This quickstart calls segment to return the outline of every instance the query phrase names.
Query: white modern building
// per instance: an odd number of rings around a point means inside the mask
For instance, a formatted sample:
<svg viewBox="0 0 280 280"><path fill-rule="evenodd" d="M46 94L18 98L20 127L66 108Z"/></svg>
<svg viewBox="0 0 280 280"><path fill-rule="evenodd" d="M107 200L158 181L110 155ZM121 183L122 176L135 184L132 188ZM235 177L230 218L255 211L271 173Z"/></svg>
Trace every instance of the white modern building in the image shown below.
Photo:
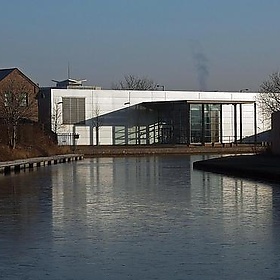
<svg viewBox="0 0 280 280"><path fill-rule="evenodd" d="M190 144L259 142L258 136L267 129L263 123L256 101L257 93L245 92L207 92L185 91L156 91L116 90L99 90L95 88L79 87L55 88L42 88L39 97L39 118L42 123L58 135L58 142L62 145L127 145L150 144Z"/></svg>

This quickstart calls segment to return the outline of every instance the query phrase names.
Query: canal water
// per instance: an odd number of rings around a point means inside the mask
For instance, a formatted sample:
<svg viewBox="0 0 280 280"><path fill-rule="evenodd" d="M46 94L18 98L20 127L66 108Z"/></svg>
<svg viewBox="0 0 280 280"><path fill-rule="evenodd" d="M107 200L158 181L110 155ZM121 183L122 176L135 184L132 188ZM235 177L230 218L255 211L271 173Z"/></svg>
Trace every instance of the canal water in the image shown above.
<svg viewBox="0 0 280 280"><path fill-rule="evenodd" d="M0 176L0 279L17 280L39 279L66 280L89 279L106 280L143 279L177 280L182 279L280 279L280 186L193 170L192 161L203 159L202 156L156 156L149 157L106 158L92 159L46 167L7 176Z"/></svg>

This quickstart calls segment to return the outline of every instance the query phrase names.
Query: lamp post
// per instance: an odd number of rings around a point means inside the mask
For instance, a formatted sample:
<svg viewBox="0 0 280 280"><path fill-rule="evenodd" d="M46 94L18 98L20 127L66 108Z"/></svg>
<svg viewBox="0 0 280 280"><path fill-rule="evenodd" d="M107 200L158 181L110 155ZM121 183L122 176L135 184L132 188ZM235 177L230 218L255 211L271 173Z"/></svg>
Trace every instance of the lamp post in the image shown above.
<svg viewBox="0 0 280 280"><path fill-rule="evenodd" d="M130 90L128 93L128 101L123 104L125 105L130 105Z"/></svg>
<svg viewBox="0 0 280 280"><path fill-rule="evenodd" d="M164 92L164 99L166 102L166 96L165 87L166 86L162 85L157 84L156 87L157 89L161 88Z"/></svg>
<svg viewBox="0 0 280 280"><path fill-rule="evenodd" d="M162 85L157 84L156 87L157 89L160 88L164 91L165 91L165 87L166 86Z"/></svg>

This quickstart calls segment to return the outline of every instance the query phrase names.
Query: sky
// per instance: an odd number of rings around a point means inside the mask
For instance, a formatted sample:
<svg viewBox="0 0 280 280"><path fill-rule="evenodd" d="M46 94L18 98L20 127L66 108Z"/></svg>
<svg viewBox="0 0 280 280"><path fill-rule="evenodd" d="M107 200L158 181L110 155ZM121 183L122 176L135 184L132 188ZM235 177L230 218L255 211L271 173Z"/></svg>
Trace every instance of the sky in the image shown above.
<svg viewBox="0 0 280 280"><path fill-rule="evenodd" d="M41 86L53 86L52 80L63 80L68 77L87 80L86 85L94 85L109 89L126 75L133 75L151 79L168 90L183 90L238 91L247 88L251 91L258 91L260 84L280 68L280 0L50 0L46 1L30 0L1 0L0 35L1 40L0 47L1 59L0 68L18 67L25 74Z"/></svg>

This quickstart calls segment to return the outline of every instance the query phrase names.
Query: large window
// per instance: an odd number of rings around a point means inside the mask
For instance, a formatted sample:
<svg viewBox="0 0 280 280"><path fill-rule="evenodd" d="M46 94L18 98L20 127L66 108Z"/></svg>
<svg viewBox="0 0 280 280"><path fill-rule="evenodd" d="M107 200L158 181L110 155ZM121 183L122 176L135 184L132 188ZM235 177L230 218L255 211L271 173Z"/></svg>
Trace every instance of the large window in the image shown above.
<svg viewBox="0 0 280 280"><path fill-rule="evenodd" d="M85 98L72 98L64 97L62 98L63 118L63 124L85 124Z"/></svg>
<svg viewBox="0 0 280 280"><path fill-rule="evenodd" d="M220 105L214 104L205 104L204 106L205 134L205 142L219 142L219 134L220 128L219 130L220 124Z"/></svg>
<svg viewBox="0 0 280 280"><path fill-rule="evenodd" d="M190 142L193 143L200 143L203 141L202 136L203 136L202 125L202 105L200 104L191 104L190 107L190 119L191 133Z"/></svg>
<svg viewBox="0 0 280 280"><path fill-rule="evenodd" d="M4 94L4 106L6 107L10 106L14 108L21 107L27 107L28 105L28 94L24 92L15 94L16 93L10 92L8 92Z"/></svg>
<svg viewBox="0 0 280 280"><path fill-rule="evenodd" d="M220 130L220 120L221 104L190 104L190 129L191 133L190 142L193 143L204 143L219 142Z"/></svg>

